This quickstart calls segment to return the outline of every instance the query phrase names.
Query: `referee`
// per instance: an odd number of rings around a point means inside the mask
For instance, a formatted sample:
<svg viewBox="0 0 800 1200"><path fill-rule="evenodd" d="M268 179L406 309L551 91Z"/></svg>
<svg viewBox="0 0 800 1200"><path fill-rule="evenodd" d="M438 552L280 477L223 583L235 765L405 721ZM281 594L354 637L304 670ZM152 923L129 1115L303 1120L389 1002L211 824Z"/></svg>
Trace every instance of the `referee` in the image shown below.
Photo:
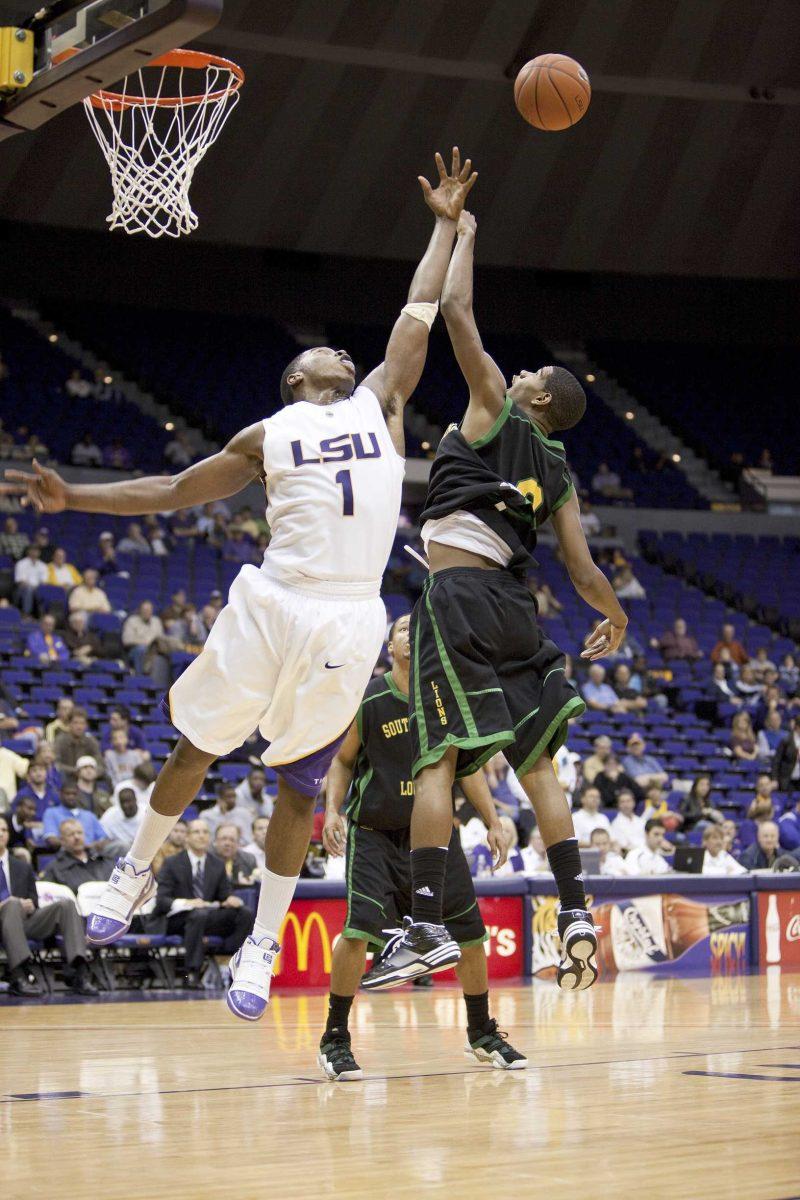
<svg viewBox="0 0 800 1200"><path fill-rule="evenodd" d="M371 680L358 713L329 771L323 841L326 851L335 857L346 853L347 912L344 930L334 950L327 1023L317 1059L327 1077L344 1081L363 1078L352 1052L348 1020L353 1000L364 974L368 947L381 948L383 958L390 957L402 931L397 928L411 912L410 825L413 797L411 741L408 730L408 697L410 658L409 615L397 618L389 633L390 674ZM456 828L450 838L444 897L445 926L463 953L455 968L463 989L467 1015L466 1055L501 1069L523 1069L528 1061L510 1045L489 1013L488 972L484 944L487 934ZM489 842L498 866L506 856L505 840L486 781L480 772L460 783L467 797L487 824ZM346 799L347 830L341 814ZM452 965L449 958L440 969Z"/></svg>

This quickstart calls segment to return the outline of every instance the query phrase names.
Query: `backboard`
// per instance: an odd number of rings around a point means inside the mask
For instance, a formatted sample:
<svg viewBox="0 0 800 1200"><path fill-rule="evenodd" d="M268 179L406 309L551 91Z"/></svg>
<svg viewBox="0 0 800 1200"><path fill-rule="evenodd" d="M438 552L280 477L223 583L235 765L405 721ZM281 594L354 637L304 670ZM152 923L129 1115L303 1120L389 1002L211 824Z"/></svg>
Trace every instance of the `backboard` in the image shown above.
<svg viewBox="0 0 800 1200"><path fill-rule="evenodd" d="M55 0L42 6L20 25L29 35L10 31L13 49L32 45L32 79L25 74L25 82L0 92L0 140L15 133L36 129L59 113L101 89L107 89L151 59L183 45L213 28L221 17L223 0Z"/></svg>

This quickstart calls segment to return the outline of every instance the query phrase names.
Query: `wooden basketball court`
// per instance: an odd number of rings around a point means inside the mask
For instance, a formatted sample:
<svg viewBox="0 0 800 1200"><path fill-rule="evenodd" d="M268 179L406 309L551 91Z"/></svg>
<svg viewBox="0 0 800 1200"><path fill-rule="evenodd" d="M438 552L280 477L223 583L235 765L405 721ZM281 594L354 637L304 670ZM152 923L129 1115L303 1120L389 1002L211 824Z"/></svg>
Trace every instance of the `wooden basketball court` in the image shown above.
<svg viewBox="0 0 800 1200"><path fill-rule="evenodd" d="M449 986L359 997L353 1027L355 1049L367 1076L362 1083L337 1084L321 1080L314 1060L325 1006L325 995L276 995L266 1020L253 1028L232 1019L218 999L1 1007L0 1116L2 1131L2 1195L10 1200L137 1197L193 1200L202 1197L256 1198L459 1196L737 1197L779 1200L800 1194L796 1131L800 1112L800 975L672 979L627 974L579 996L562 995L552 984L510 987L496 993L495 1012L530 1059L529 1070L511 1074L472 1064L462 1056L463 1018L460 993Z"/></svg>

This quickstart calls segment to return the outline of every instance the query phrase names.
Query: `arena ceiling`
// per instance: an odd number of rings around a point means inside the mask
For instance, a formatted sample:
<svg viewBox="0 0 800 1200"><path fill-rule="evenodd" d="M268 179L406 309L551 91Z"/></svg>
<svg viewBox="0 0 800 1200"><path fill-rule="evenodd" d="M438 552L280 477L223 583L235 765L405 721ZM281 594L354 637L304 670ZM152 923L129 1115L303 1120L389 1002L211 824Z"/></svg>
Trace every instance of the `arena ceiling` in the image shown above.
<svg viewBox="0 0 800 1200"><path fill-rule="evenodd" d="M414 259L428 228L414 176L431 169L431 150L457 144L473 158L481 176L473 197L480 228L479 259L486 263L543 269L787 278L797 274L800 257L800 32L795 0L232 0L227 0L223 23L201 44L238 60L248 75L242 102L196 176L193 195L202 224L193 238L325 254ZM79 108L34 134L17 136L0 145L0 219L102 229L108 206L107 170ZM516 67L538 52L566 52L583 62L595 87L590 113L577 127L563 134L541 134L527 127L514 110L511 83ZM30 5L0 0L0 14L13 18ZM750 99L751 87L773 99Z"/></svg>

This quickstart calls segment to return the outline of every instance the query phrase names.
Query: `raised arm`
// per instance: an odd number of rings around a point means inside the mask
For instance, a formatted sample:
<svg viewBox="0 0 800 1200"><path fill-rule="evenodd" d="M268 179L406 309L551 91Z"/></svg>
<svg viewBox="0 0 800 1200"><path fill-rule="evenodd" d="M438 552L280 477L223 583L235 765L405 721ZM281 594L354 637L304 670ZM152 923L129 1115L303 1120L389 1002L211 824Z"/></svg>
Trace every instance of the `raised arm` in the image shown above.
<svg viewBox="0 0 800 1200"><path fill-rule="evenodd" d="M419 177L425 200L435 217L435 226L429 244L412 280L406 307L396 322L389 339L384 361L362 382L374 391L383 405L389 427L398 449L402 452L402 410L420 380L426 359L429 335L446 272L456 232L456 225L467 196L477 177L468 158L462 169L458 147L454 148L449 176L440 154L435 154L440 183L435 191L425 177Z"/></svg>
<svg viewBox="0 0 800 1200"><path fill-rule="evenodd" d="M325 818L323 826L323 845L328 854L335 857L342 856L344 852L346 832L341 810L351 785L354 768L361 742L358 729L358 722L354 721L333 761L329 770L327 782Z"/></svg>
<svg viewBox="0 0 800 1200"><path fill-rule="evenodd" d="M580 520L579 504L574 491L569 499L552 515L551 519L571 581L579 595L606 618L597 627L587 640L581 657L593 661L617 650L622 642L627 625L628 619L606 577L593 561Z"/></svg>
<svg viewBox="0 0 800 1200"><path fill-rule="evenodd" d="M465 436L470 440L476 440L488 431L503 406L507 382L493 359L484 350L473 312L473 275L476 222L474 216L464 210L458 221L456 247L449 265L443 289L441 307L456 358L469 389L469 404L462 428Z"/></svg>
<svg viewBox="0 0 800 1200"><path fill-rule="evenodd" d="M236 494L256 478L263 477L263 424L257 423L241 431L218 453L173 476L144 477L104 484L71 484L52 469L44 468L34 459L32 473L10 469L4 473L8 483L0 484L0 494L22 495L22 505L30 505L40 512L56 513L65 509L132 516L174 510L226 498Z"/></svg>

